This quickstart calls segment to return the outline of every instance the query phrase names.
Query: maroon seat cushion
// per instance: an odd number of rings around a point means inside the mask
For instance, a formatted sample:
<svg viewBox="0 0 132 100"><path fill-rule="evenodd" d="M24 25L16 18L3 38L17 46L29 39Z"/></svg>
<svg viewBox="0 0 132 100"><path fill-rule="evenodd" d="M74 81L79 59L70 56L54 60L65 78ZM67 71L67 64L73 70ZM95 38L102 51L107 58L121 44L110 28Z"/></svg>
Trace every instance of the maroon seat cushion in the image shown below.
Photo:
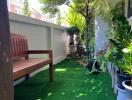
<svg viewBox="0 0 132 100"><path fill-rule="evenodd" d="M19 59L13 62L13 76L14 80L26 75L27 74L32 72L40 68L45 65L49 64L51 61L51 59L33 59L29 58L31 59Z"/></svg>

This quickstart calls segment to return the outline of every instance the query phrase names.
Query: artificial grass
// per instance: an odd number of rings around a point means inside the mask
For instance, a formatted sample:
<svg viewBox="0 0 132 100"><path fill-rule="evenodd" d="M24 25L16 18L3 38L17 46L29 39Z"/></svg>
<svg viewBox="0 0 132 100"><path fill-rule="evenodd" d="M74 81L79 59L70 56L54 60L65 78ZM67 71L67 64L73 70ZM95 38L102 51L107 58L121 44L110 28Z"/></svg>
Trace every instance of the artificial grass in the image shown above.
<svg viewBox="0 0 132 100"><path fill-rule="evenodd" d="M106 73L101 73L97 75L86 75L84 70L82 66L77 63L76 61L72 60L66 60L54 66L54 80L53 82L49 82L48 75L48 70L43 71L26 81L16 86L15 87L15 100L116 100L111 87L111 80L110 76Z"/></svg>

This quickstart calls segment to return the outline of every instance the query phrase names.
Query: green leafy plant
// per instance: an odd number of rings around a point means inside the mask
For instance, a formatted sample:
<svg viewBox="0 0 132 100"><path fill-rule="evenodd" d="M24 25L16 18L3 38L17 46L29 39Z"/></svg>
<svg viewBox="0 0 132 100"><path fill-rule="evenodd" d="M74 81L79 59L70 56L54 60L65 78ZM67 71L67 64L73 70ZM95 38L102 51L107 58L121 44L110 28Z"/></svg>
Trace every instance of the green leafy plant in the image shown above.
<svg viewBox="0 0 132 100"><path fill-rule="evenodd" d="M31 16L31 12L29 10L29 5L28 0L24 0L22 11L23 15L27 16Z"/></svg>
<svg viewBox="0 0 132 100"><path fill-rule="evenodd" d="M90 59L91 54L90 56L91 53L90 50L91 52L90 48L91 49L89 45L90 42L90 45L93 45L91 46L93 49L94 45L93 47L94 33L93 35L94 31L93 33L94 29L93 27L94 25L94 8L91 8L90 3L91 5L92 1L97 1L95 0L39 0L42 5L43 3L41 11L44 12L44 13L54 15L59 11L58 6L63 5L63 4L66 5L77 13L81 15L82 16L83 16L85 23L85 34L84 34L80 36L84 38L81 38L84 40L85 37L86 39L85 43L86 47L87 55ZM92 43L90 40L92 39ZM92 33L91 31L92 29ZM90 53L88 53L89 51ZM92 38L91 37L92 35Z"/></svg>
<svg viewBox="0 0 132 100"><path fill-rule="evenodd" d="M75 26L67 28L67 31L68 35L73 36L75 34L80 32L80 30L76 27Z"/></svg>
<svg viewBox="0 0 132 100"><path fill-rule="evenodd" d="M86 27L85 20L84 16L83 16L71 8L69 7L65 14L66 16L67 17L63 19L69 26L73 26L77 27L80 31L78 35L78 37L82 40L80 41L85 41L84 34L85 36L85 29Z"/></svg>
<svg viewBox="0 0 132 100"><path fill-rule="evenodd" d="M123 58L124 64L124 68L123 68L125 73L129 73L127 74L132 75L132 43L130 43L128 47L123 49L122 51L124 52L124 57ZM131 80L130 85L132 88L132 82ZM132 79L132 78L131 77L131 79Z"/></svg>
<svg viewBox="0 0 132 100"><path fill-rule="evenodd" d="M107 59L113 63L115 65L123 72L130 74L131 70L129 69L127 69L131 66L128 67L128 63L127 62L131 63L130 62L130 60L129 62L131 56L129 55L131 54L127 54L122 51L125 48L129 46L132 40L132 35L131 26L130 26L128 21L126 17L125 18L123 9L121 12L122 6L123 8L122 3L120 3L114 8L116 9L111 10L111 16L112 14L111 18L112 24L107 33L108 38L110 46L109 47L107 50L106 55Z"/></svg>
<svg viewBox="0 0 132 100"><path fill-rule="evenodd" d="M57 25L61 25L62 23L61 19L62 21L61 13L59 11L57 14L57 18L56 23Z"/></svg>
<svg viewBox="0 0 132 100"><path fill-rule="evenodd" d="M103 69L101 70L106 71L106 67L108 62L107 58L106 58L104 53L97 55L97 58L96 58L100 65L100 69Z"/></svg>
<svg viewBox="0 0 132 100"><path fill-rule="evenodd" d="M132 43L130 43L128 47L127 47L122 50L124 53L123 60L123 64L124 66L123 71L129 74L130 75L132 75Z"/></svg>

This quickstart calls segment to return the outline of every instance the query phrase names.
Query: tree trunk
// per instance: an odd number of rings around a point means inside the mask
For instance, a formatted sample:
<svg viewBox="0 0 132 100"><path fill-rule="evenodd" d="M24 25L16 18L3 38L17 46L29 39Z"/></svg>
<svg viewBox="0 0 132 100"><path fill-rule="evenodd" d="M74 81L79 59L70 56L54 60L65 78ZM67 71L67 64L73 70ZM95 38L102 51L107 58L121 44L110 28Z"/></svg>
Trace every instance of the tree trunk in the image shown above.
<svg viewBox="0 0 132 100"><path fill-rule="evenodd" d="M8 11L7 8L7 0L0 0L0 100L13 100L13 81L12 68L12 64L10 52L10 44L8 44L12 42L10 40L9 27Z"/></svg>
<svg viewBox="0 0 132 100"><path fill-rule="evenodd" d="M89 39L88 41L89 37L89 25L90 21L89 14L90 12L88 4L89 4L89 0L86 0L86 18L85 16L86 22L86 47L88 60L88 62L90 58L89 45Z"/></svg>

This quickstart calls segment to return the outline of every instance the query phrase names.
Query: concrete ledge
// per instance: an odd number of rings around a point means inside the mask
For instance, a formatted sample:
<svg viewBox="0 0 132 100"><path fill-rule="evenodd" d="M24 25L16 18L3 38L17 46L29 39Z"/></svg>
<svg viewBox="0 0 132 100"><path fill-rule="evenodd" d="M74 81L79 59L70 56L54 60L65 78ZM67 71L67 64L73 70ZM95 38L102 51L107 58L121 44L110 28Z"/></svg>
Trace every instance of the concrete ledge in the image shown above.
<svg viewBox="0 0 132 100"><path fill-rule="evenodd" d="M56 28L61 30L65 30L67 28L65 27L54 24L43 21L37 19L31 18L26 16L20 15L10 12L9 15L9 19L12 21L23 23L25 23L39 26L43 26Z"/></svg>

